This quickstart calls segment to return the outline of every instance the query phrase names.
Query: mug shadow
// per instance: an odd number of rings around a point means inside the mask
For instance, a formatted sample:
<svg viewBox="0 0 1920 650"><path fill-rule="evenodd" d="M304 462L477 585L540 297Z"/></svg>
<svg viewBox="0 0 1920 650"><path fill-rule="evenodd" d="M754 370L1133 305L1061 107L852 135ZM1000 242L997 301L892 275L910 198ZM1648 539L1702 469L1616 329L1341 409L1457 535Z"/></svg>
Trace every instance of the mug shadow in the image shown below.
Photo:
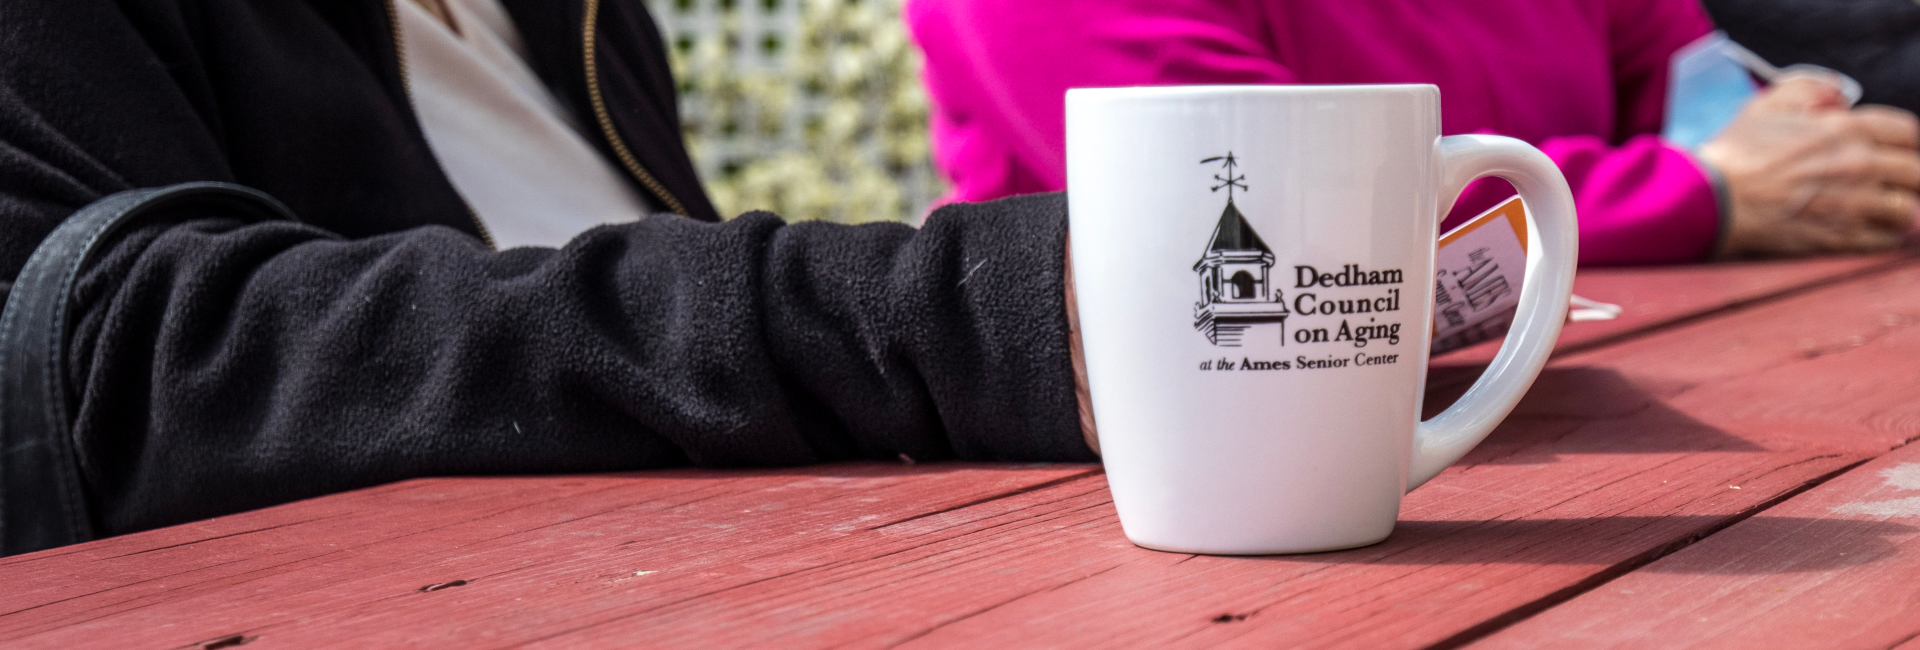
<svg viewBox="0 0 1920 650"><path fill-rule="evenodd" d="M1100 463L1058 462L1009 462L934 460L909 463L864 459L825 462L821 464L784 467L737 467L715 468L679 467L565 474L520 475L516 474L457 477L468 480L483 480L488 479L522 481L533 479L606 479L697 480L746 478L888 478L976 472L1004 473L1031 470L1052 470L1090 474L1099 473L1102 467Z"/></svg>
<svg viewBox="0 0 1920 650"><path fill-rule="evenodd" d="M1245 558L1254 561L1406 565L1503 564L1554 565L1603 565L1624 562L1617 549L1623 546L1646 546L1647 538L1680 539L1706 531L1726 519L1722 516L1691 515L1660 517L1608 517L1488 521L1401 521L1387 540L1371 547L1318 554ZM1678 574L1750 575L1819 572L1866 564L1897 553L1897 542L1917 532L1913 526L1883 521L1756 516L1712 535L1707 541L1679 551L1637 570ZM1832 540L1828 545L1813 544L1756 552L1768 542L1783 539ZM1741 550L1730 554L1712 551L1729 542Z"/></svg>
<svg viewBox="0 0 1920 650"><path fill-rule="evenodd" d="M1511 415L1478 447L1461 461L1470 464L1537 464L1554 462L1558 454L1615 454L1717 451L1750 452L1765 448L1701 422L1666 405L1665 400L1684 391L1684 386L1652 385L1627 378L1614 369L1578 366L1545 368ZM1425 418L1441 412L1463 394L1482 369L1479 365L1435 368L1429 379Z"/></svg>

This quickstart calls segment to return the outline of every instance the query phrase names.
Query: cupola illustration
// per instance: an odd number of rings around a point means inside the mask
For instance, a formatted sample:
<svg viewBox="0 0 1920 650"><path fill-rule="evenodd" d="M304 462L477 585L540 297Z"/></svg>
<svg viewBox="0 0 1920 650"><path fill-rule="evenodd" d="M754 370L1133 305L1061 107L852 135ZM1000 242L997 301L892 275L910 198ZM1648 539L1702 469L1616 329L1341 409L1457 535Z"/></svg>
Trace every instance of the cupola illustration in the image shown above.
<svg viewBox="0 0 1920 650"><path fill-rule="evenodd" d="M1226 173L1213 175L1220 184L1212 187L1212 191L1227 190L1227 200L1204 253L1193 269L1198 275L1201 297L1195 308L1195 328L1207 336L1210 342L1222 347L1238 347L1247 331L1257 325L1276 324L1280 343L1285 344L1285 321L1288 314L1281 291L1274 287L1270 274L1275 259L1271 250L1250 225L1233 200L1234 189L1247 190L1243 176L1235 176L1236 159L1230 151L1227 155L1203 160L1203 164L1219 162Z"/></svg>

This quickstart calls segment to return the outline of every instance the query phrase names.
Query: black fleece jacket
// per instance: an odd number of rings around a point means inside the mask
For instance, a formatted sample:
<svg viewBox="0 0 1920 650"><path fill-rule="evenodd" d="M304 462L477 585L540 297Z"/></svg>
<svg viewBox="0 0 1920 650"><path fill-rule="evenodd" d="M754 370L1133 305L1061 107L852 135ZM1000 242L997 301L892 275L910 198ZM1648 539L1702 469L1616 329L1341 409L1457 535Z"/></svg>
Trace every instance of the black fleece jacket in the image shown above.
<svg viewBox="0 0 1920 650"><path fill-rule="evenodd" d="M15 553L422 475L622 470L680 465L763 466L855 459L1092 460L1077 431L1061 283L1066 207L1058 194L944 208L917 230L901 225L787 224L765 212L719 222L680 145L673 88L658 33L638 0L504 0L527 42L533 67L656 207L676 213L588 231L563 248L493 251L428 149L408 103L389 0L8 0L0 5L0 277L10 278L9 324L35 304L57 305L56 341L3 340L13 358L53 355L47 404L23 400L15 381L0 404L10 414L46 408L63 427L41 438L9 416L0 468L0 552ZM41 245L65 219L134 204L140 216L88 246ZM115 192L210 180L255 188L279 201L180 191L163 200ZM80 269L67 292L19 274L34 253ZM78 512L65 531L48 512ZM588 68L585 31L592 30L594 67Z"/></svg>
<svg viewBox="0 0 1920 650"><path fill-rule="evenodd" d="M1705 0L1705 5L1715 22L1728 32L1730 37L1777 65L1812 63L1838 70L1856 78L1863 85L1863 102L1892 105L1920 112L1920 5L1911 0Z"/></svg>

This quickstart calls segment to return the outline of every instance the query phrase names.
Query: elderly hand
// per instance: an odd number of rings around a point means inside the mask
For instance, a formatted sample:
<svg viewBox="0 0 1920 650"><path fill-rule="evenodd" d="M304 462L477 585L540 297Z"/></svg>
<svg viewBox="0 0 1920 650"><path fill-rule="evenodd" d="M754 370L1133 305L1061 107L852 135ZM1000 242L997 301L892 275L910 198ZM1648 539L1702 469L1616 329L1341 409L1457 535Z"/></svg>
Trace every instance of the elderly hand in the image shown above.
<svg viewBox="0 0 1920 650"><path fill-rule="evenodd" d="M1839 91L1826 81L1810 77L1792 77L1779 82L1750 104L1720 136L1700 147L1698 157L1723 173L1731 201L1731 216L1720 255L1732 257L1778 256L1881 250L1898 246L1911 226L1920 203L1915 191L1920 188L1920 122L1908 111L1882 106L1864 106L1847 111Z"/></svg>

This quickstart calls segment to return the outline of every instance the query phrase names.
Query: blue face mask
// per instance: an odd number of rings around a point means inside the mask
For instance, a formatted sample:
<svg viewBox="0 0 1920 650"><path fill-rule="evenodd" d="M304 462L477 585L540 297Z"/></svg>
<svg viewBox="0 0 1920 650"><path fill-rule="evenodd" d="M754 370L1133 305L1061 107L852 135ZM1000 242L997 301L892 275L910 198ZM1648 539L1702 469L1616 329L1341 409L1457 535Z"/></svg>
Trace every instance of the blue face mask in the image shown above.
<svg viewBox="0 0 1920 650"><path fill-rule="evenodd" d="M1757 86L1734 43L1723 32L1717 31L1688 45L1675 53L1671 63L1663 137L1669 142L1684 149L1694 149L1718 135L1757 94Z"/></svg>
<svg viewBox="0 0 1920 650"><path fill-rule="evenodd" d="M1858 102L1863 92L1858 81L1836 71L1811 64L1796 64L1783 69L1774 66L1756 54L1732 41L1721 31L1716 31L1675 52L1671 62L1663 138L1675 145L1689 150L1697 148L1723 131L1758 93L1755 76L1769 84L1789 75L1805 75L1819 77L1832 83L1840 90L1848 106Z"/></svg>

